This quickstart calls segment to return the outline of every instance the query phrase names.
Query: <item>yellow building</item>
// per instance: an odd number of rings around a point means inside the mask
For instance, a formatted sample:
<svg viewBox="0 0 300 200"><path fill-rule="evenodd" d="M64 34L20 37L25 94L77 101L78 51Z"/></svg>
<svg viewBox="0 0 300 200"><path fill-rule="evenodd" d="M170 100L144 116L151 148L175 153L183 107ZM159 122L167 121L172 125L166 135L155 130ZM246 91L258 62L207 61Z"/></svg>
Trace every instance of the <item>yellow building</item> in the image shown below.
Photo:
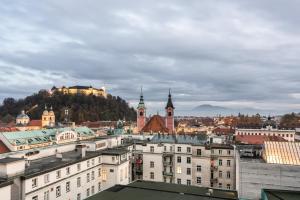
<svg viewBox="0 0 300 200"><path fill-rule="evenodd" d="M66 87L64 86L60 88L53 87L51 90L51 92L62 92L64 94L71 94L75 95L79 94L88 95L101 96L106 98L107 97L107 93L106 92L105 87L99 88L101 89L94 88L91 86L78 86Z"/></svg>
<svg viewBox="0 0 300 200"><path fill-rule="evenodd" d="M49 112L47 109L47 107L45 107L45 109L42 115L42 127L51 127L55 126L55 115L52 109L52 105Z"/></svg>

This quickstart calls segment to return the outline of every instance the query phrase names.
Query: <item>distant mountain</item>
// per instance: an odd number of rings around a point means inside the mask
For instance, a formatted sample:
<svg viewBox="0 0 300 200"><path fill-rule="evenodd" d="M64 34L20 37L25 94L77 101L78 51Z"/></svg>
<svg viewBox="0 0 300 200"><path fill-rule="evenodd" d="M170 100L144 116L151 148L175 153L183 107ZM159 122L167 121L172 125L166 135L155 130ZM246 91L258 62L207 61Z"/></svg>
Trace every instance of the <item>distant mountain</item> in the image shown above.
<svg viewBox="0 0 300 200"><path fill-rule="evenodd" d="M203 104L194 108L191 112L193 115L198 116L209 116L228 115L238 115L239 113L253 115L258 113L263 115L274 114L274 111L269 110L265 110L250 108L231 108L218 106L214 106L209 104Z"/></svg>
<svg viewBox="0 0 300 200"><path fill-rule="evenodd" d="M0 106L0 121L8 122L13 120L22 110L29 111L28 114L31 119L40 119L46 104L48 107L52 106L56 116L57 121L64 121L65 115L64 117L65 109L69 109L69 116L70 120L79 123L86 121L111 120L125 119L128 120L136 120L136 112L133 107L129 107L128 103L124 100L122 98L109 95L105 98L91 95L88 96L84 95L67 95L57 92L51 95L45 90L42 90L37 93L22 99L17 100L12 98L6 98Z"/></svg>

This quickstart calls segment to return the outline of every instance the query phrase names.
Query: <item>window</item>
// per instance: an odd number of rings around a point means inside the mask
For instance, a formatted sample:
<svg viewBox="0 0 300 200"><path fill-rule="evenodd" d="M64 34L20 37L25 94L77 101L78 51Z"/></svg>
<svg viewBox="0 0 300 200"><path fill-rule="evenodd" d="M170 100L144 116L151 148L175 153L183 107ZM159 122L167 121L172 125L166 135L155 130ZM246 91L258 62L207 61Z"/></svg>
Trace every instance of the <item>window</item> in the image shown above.
<svg viewBox="0 0 300 200"><path fill-rule="evenodd" d="M45 191L44 194L44 200L49 200L49 191Z"/></svg>
<svg viewBox="0 0 300 200"><path fill-rule="evenodd" d="M91 167L90 166L90 161L88 159L87 164L87 168Z"/></svg>
<svg viewBox="0 0 300 200"><path fill-rule="evenodd" d="M201 177L197 177L197 184L201 184Z"/></svg>
<svg viewBox="0 0 300 200"><path fill-rule="evenodd" d="M79 176L77 179L77 187L81 187L81 178Z"/></svg>
<svg viewBox="0 0 300 200"><path fill-rule="evenodd" d="M219 155L222 155L222 150L219 150Z"/></svg>
<svg viewBox="0 0 300 200"><path fill-rule="evenodd" d="M170 150L172 153L172 146L170 146Z"/></svg>
<svg viewBox="0 0 300 200"><path fill-rule="evenodd" d="M222 183L219 183L219 188L222 188Z"/></svg>
<svg viewBox="0 0 300 200"><path fill-rule="evenodd" d="M32 188L34 188L38 186L38 180L39 179L35 178L33 179L32 180Z"/></svg>
<svg viewBox="0 0 300 200"><path fill-rule="evenodd" d="M87 178L87 183L90 182L90 173L87 173L87 177L86 180Z"/></svg>
<svg viewBox="0 0 300 200"><path fill-rule="evenodd" d="M81 194L79 192L77 195L77 200L81 200Z"/></svg>
<svg viewBox="0 0 300 200"><path fill-rule="evenodd" d="M110 172L113 173L114 171L114 169L110 169Z"/></svg>
<svg viewBox="0 0 300 200"><path fill-rule="evenodd" d="M81 169L81 164L79 164L81 163L77 164L77 171L80 171Z"/></svg>
<svg viewBox="0 0 300 200"><path fill-rule="evenodd" d="M49 178L49 174L45 174L47 175L44 175L44 183L48 183L50 181Z"/></svg>
<svg viewBox="0 0 300 200"><path fill-rule="evenodd" d="M202 152L201 153L201 149L197 149L197 155L200 156L201 156Z"/></svg>
<svg viewBox="0 0 300 200"><path fill-rule="evenodd" d="M112 162L115 162L115 157L113 156L112 158Z"/></svg>
<svg viewBox="0 0 300 200"><path fill-rule="evenodd" d="M229 180L231 176L230 174L230 171L227 171L227 174L226 176Z"/></svg>
<svg viewBox="0 0 300 200"><path fill-rule="evenodd" d="M91 173L91 180L94 180L95 178L95 172L93 170Z"/></svg>
<svg viewBox="0 0 300 200"><path fill-rule="evenodd" d="M227 166L230 167L231 165L231 160L227 160Z"/></svg>
<svg viewBox="0 0 300 200"><path fill-rule="evenodd" d="M177 180L177 184L181 184L181 179L178 178Z"/></svg>
<svg viewBox="0 0 300 200"><path fill-rule="evenodd" d="M95 160L93 158L92 160L92 166L96 165L95 164Z"/></svg>
<svg viewBox="0 0 300 200"><path fill-rule="evenodd" d="M219 178L222 178L222 171L219 171Z"/></svg>
<svg viewBox="0 0 300 200"><path fill-rule="evenodd" d="M98 162L100 165L101 161L101 157L98 157Z"/></svg>
<svg viewBox="0 0 300 200"><path fill-rule="evenodd" d="M62 196L61 195L61 188L62 187L58 186L56 188L56 197Z"/></svg>
<svg viewBox="0 0 300 200"><path fill-rule="evenodd" d="M95 192L95 187L93 185L91 188L91 194L93 195Z"/></svg>
<svg viewBox="0 0 300 200"><path fill-rule="evenodd" d="M191 180L187 180L187 184L188 186L191 185Z"/></svg>
<svg viewBox="0 0 300 200"><path fill-rule="evenodd" d="M150 146L150 152L154 152L154 146Z"/></svg>
<svg viewBox="0 0 300 200"><path fill-rule="evenodd" d="M178 174L181 174L182 172L182 170L180 166L178 166L176 171L177 171Z"/></svg>
<svg viewBox="0 0 300 200"><path fill-rule="evenodd" d="M154 162L152 161L150 161L150 168L154 168Z"/></svg>
<svg viewBox="0 0 300 200"><path fill-rule="evenodd" d="M150 175L150 179L154 179L154 172L151 172Z"/></svg>
<svg viewBox="0 0 300 200"><path fill-rule="evenodd" d="M222 159L219 159L219 166L222 166Z"/></svg>
<svg viewBox="0 0 300 200"><path fill-rule="evenodd" d="M98 192L102 191L101 190L101 182L99 182L98 185Z"/></svg>
<svg viewBox="0 0 300 200"><path fill-rule="evenodd" d="M38 196L34 196L33 198L32 196L32 200L38 200Z"/></svg>
<svg viewBox="0 0 300 200"><path fill-rule="evenodd" d="M86 196L89 197L90 195L90 191L89 187L86 191Z"/></svg>
<svg viewBox="0 0 300 200"><path fill-rule="evenodd" d="M228 149L227 154L230 155L231 153L230 149L229 151Z"/></svg>
<svg viewBox="0 0 300 200"><path fill-rule="evenodd" d="M191 158L189 157L187 157L187 163L191 163Z"/></svg>
<svg viewBox="0 0 300 200"><path fill-rule="evenodd" d="M181 152L181 147L177 147L177 151L180 152Z"/></svg>
<svg viewBox="0 0 300 200"><path fill-rule="evenodd" d="M226 188L230 190L231 189L231 185L229 184L228 183Z"/></svg>
<svg viewBox="0 0 300 200"><path fill-rule="evenodd" d="M66 170L66 175L69 175L70 173L70 167L67 167Z"/></svg>
<svg viewBox="0 0 300 200"><path fill-rule="evenodd" d="M189 147L187 147L187 153L190 153L191 152L191 148Z"/></svg>
<svg viewBox="0 0 300 200"><path fill-rule="evenodd" d="M66 182L66 192L70 192L70 182Z"/></svg>
<svg viewBox="0 0 300 200"><path fill-rule="evenodd" d="M61 177L61 171L59 170L57 171L56 172L56 177L57 179Z"/></svg>
<svg viewBox="0 0 300 200"><path fill-rule="evenodd" d="M201 165L197 165L197 172L201 172Z"/></svg>
<svg viewBox="0 0 300 200"><path fill-rule="evenodd" d="M179 155L177 158L177 163L181 163L181 157Z"/></svg>
<svg viewBox="0 0 300 200"><path fill-rule="evenodd" d="M164 147L164 151L167 151L167 147L165 145Z"/></svg>
<svg viewBox="0 0 300 200"><path fill-rule="evenodd" d="M104 183L107 179L107 172L104 168L102 171L102 181L104 181Z"/></svg>
<svg viewBox="0 0 300 200"><path fill-rule="evenodd" d="M191 168L187 168L187 175L190 175L191 173Z"/></svg>

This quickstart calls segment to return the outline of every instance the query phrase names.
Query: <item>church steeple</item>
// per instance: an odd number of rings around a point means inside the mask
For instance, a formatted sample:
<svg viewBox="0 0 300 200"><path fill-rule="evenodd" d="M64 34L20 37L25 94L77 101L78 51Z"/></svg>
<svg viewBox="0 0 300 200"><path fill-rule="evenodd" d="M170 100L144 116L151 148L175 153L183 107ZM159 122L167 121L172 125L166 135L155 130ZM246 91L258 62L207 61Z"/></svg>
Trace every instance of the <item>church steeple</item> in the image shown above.
<svg viewBox="0 0 300 200"><path fill-rule="evenodd" d="M140 132L145 125L146 121L146 109L144 101L142 86L141 88L140 99L139 103L137 107L137 128L139 132Z"/></svg>
<svg viewBox="0 0 300 200"><path fill-rule="evenodd" d="M165 122L166 124L167 129L168 127L169 133L174 133L175 129L174 128L174 111L175 107L173 106L171 93L171 89L169 89L169 92L167 104L165 108L166 112Z"/></svg>
<svg viewBox="0 0 300 200"><path fill-rule="evenodd" d="M145 108L144 100L142 88L141 86L140 100L138 105L138 109L141 108Z"/></svg>
<svg viewBox="0 0 300 200"><path fill-rule="evenodd" d="M169 89L168 101L166 107L165 106L166 109L169 108L175 109L174 105L173 107L171 92L171 89Z"/></svg>

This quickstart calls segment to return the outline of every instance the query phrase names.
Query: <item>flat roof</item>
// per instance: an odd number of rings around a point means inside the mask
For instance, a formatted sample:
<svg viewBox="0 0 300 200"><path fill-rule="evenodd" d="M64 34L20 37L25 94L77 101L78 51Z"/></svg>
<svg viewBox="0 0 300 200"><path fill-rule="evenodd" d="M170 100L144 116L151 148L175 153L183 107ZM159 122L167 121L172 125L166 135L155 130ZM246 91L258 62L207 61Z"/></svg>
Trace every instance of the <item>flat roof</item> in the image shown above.
<svg viewBox="0 0 300 200"><path fill-rule="evenodd" d="M54 155L30 161L30 165L29 166L25 168L25 173L21 176L25 179L50 172L50 171L57 170L64 167L80 162L86 160L102 155L121 155L127 153L128 151L127 149L119 147L116 147L116 148L100 150L98 151L87 151L85 157L82 157L80 152L75 150L63 153L62 154L62 158L59 158Z"/></svg>
<svg viewBox="0 0 300 200"><path fill-rule="evenodd" d="M5 164L18 161L21 160L25 160L22 158L17 158L8 157L0 159L0 163L3 164Z"/></svg>
<svg viewBox="0 0 300 200"><path fill-rule="evenodd" d="M295 191L283 190L267 189L263 189L262 192L263 195L266 195L267 199L268 200L299 200L300 198L300 191Z"/></svg>
<svg viewBox="0 0 300 200"><path fill-rule="evenodd" d="M117 185L112 187L89 198L86 200L117 200L115 199L129 200L180 200L237 200L238 196L236 191L229 190L225 190L213 189L213 192L211 196L209 196L209 188L192 186L183 185L166 183L159 182L141 181L137 181L127 185Z"/></svg>

